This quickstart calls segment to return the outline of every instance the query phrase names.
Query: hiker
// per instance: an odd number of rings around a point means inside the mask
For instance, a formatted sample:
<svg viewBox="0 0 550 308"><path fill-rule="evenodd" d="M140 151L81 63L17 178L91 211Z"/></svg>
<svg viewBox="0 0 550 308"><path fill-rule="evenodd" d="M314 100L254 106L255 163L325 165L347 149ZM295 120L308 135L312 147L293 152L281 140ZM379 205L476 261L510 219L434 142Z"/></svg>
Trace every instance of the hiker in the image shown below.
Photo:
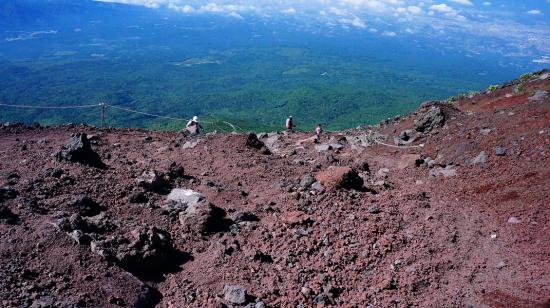
<svg viewBox="0 0 550 308"><path fill-rule="evenodd" d="M320 136L323 131L321 124L317 124L317 125L314 131L315 133L315 137L314 135L313 142L314 144L318 144L320 140Z"/></svg>
<svg viewBox="0 0 550 308"><path fill-rule="evenodd" d="M317 124L316 128L315 129L315 133L317 137L318 139L323 132L323 128L322 130L321 124Z"/></svg>
<svg viewBox="0 0 550 308"><path fill-rule="evenodd" d="M287 120L286 121L286 125L285 123L286 128L288 131L292 131L294 127L294 125L293 121L292 116L288 116Z"/></svg>
<svg viewBox="0 0 550 308"><path fill-rule="evenodd" d="M186 126L186 130L192 135L196 135L200 133L200 129L204 129L203 128L200 124L197 116L192 116L194 117L190 120L189 121Z"/></svg>

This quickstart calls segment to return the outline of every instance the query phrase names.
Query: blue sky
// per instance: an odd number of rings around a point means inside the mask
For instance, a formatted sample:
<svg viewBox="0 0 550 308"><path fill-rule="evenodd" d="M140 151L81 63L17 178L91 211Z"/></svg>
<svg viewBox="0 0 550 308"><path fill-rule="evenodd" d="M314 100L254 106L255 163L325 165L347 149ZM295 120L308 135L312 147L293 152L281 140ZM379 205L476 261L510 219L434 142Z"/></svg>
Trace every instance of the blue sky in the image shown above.
<svg viewBox="0 0 550 308"><path fill-rule="evenodd" d="M444 0L440 1L430 0L279 0L272 1L260 0L216 0L208 1L186 0L95 0L105 2L114 2L145 6L153 9L166 8L185 15L204 15L208 14L223 15L245 20L250 17L271 18L287 17L306 24L323 24L329 27L367 31L389 37L397 37L402 35L423 34L450 36L459 32L475 36L500 39L511 44L512 49L536 49L539 54L550 56L550 0Z"/></svg>
<svg viewBox="0 0 550 308"><path fill-rule="evenodd" d="M547 13L549 13L550 0L497 0L493 1L471 0L443 0L439 1L429 0L277 0L273 1L259 0L218 0L208 1L186 0L95 0L105 2L114 2L145 6L151 8L158 8L165 7L184 14L215 14L232 16L236 18L244 18L248 15L271 17L279 15L290 15L302 18L306 20L316 20L330 22L338 22L360 28L365 28L370 17L382 17L393 18L397 20L415 20L419 21L428 19L453 20L465 22L469 20L485 19L490 20L507 17L538 19L542 22L548 21Z"/></svg>
<svg viewBox="0 0 550 308"><path fill-rule="evenodd" d="M206 15L210 14L228 16L242 21L252 17L270 19L285 17L314 29L320 25L337 30L363 31L390 38L409 37L415 35L448 39L454 37L470 37L489 42L504 42L504 44L486 44L472 43L465 47L471 54L484 53L492 49L501 54L512 57L532 57L533 62L540 65L550 65L550 0L360 0L213 0L209 1L191 0L95 0L145 6L153 9L166 8L184 15Z"/></svg>

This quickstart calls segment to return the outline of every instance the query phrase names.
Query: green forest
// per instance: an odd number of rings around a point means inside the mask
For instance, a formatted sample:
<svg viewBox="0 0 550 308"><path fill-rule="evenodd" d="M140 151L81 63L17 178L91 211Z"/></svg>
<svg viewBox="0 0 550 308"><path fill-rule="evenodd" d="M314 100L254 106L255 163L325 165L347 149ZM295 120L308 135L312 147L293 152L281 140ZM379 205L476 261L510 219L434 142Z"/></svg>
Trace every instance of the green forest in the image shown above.
<svg viewBox="0 0 550 308"><path fill-rule="evenodd" d="M328 129L344 129L363 124L373 124L385 118L411 111L424 100L439 99L484 86L483 81L473 82L436 71L428 74L417 68L392 65L381 60L367 57L346 58L301 48L261 48L255 49L233 49L171 61L150 57L84 59L76 61L54 61L50 59L28 63L0 63L0 100L4 103L29 105L62 106L97 104L102 102L144 112L186 119L196 114L211 123L204 123L208 130L231 129L221 121L233 123L242 130L264 131L280 129L287 115L293 115L298 129L310 130L318 123L325 124ZM100 106L98 108L69 110L19 109L1 107L0 121L38 122L43 125L55 125L69 122L99 125ZM137 127L157 129L180 129L185 123L181 121L162 119L123 111L107 107L106 125L118 127Z"/></svg>

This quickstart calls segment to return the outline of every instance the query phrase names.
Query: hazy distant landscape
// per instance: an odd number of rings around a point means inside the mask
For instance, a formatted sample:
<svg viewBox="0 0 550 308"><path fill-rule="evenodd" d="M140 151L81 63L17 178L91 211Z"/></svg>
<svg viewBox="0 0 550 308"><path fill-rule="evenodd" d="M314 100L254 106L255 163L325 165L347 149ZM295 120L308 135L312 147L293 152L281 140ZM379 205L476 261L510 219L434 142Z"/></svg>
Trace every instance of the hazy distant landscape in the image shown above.
<svg viewBox="0 0 550 308"><path fill-rule="evenodd" d="M302 24L289 17L266 19L258 17L237 18L223 15L187 15L167 9L151 9L137 6L87 1L9 1L0 5L4 23L0 23L0 103L51 106L87 105L103 102L136 110L187 119L196 114L213 122L230 121L242 129L267 130L279 128L290 113L295 117L299 129L311 129L318 121L331 129L340 129L375 123L385 118L411 111L425 100L442 98L483 89L525 73L548 66L546 54L535 47L517 47L520 51L530 50L531 54L512 56L500 53L498 49L509 43L488 37L484 38L449 36L434 36L425 31L405 34L354 27L337 27ZM98 125L100 108L80 110L43 110L0 107L0 121L37 122L46 125L83 122ZM107 108L107 124L117 126L132 126L162 129L176 129L182 127L182 122L137 115ZM225 129L229 127L213 124L207 129ZM476 51L474 47L489 50Z"/></svg>

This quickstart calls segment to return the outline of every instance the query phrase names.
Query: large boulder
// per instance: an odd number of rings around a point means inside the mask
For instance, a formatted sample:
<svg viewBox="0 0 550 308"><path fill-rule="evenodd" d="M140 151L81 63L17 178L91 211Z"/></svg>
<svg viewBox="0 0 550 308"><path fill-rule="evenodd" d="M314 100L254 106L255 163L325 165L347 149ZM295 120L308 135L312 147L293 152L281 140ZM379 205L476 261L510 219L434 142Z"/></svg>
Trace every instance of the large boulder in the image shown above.
<svg viewBox="0 0 550 308"><path fill-rule="evenodd" d="M11 199L15 199L19 194L19 192L14 189L10 187L0 187L0 202L2 202L4 200Z"/></svg>
<svg viewBox="0 0 550 308"><path fill-rule="evenodd" d="M79 196L74 199L71 204L71 207L77 211L80 215L85 216L92 216L97 215L101 212L105 210L105 207L101 206L97 203L91 198L87 196L83 195L85 196Z"/></svg>
<svg viewBox="0 0 550 308"><path fill-rule="evenodd" d="M75 162L99 168L105 168L105 166L98 154L92 150L89 139L87 138L87 134L83 133L72 134L67 145L63 146L55 155L56 159L59 161L67 160L65 161Z"/></svg>
<svg viewBox="0 0 550 308"><path fill-rule="evenodd" d="M534 101L541 101L548 97L548 91L536 90L534 94L527 99L531 102Z"/></svg>
<svg viewBox="0 0 550 308"><path fill-rule="evenodd" d="M167 200L177 203L183 204L187 206L194 206L203 200L204 200L204 196L200 193L192 190L176 188L171 190L167 197Z"/></svg>
<svg viewBox="0 0 550 308"><path fill-rule="evenodd" d="M187 206L186 210L179 213L179 221L181 225L186 231L190 231L195 233L206 234L228 230L233 221L225 218L227 213L223 209L219 208L208 202L204 201L192 205Z"/></svg>
<svg viewBox="0 0 550 308"><path fill-rule="evenodd" d="M100 241L93 241L91 244L92 251L106 259L115 262L128 271L139 276L146 275L163 269L167 267L176 252L173 246L172 240L168 232L154 227L140 227L131 231L129 237L124 237L116 236Z"/></svg>
<svg viewBox="0 0 550 308"><path fill-rule="evenodd" d="M142 187L150 191L161 193L165 193L169 189L169 185L168 181L164 178L163 174L151 170L147 170L142 173L136 180L137 184Z"/></svg>
<svg viewBox="0 0 550 308"><path fill-rule="evenodd" d="M329 144L318 144L320 145L315 145L315 150L318 152L324 152L329 151L333 149L331 145Z"/></svg>
<svg viewBox="0 0 550 308"><path fill-rule="evenodd" d="M18 222L18 216L11 211L8 207L0 203L0 222L4 222L8 224L14 224Z"/></svg>
<svg viewBox="0 0 550 308"><path fill-rule="evenodd" d="M433 104L431 105L427 105L419 110L419 115L414 121L414 126L416 131L421 132L429 132L438 127L442 127L445 123L446 118L445 114L442 109L438 104Z"/></svg>
<svg viewBox="0 0 550 308"><path fill-rule="evenodd" d="M247 292L245 288L239 285L225 285L223 290L224 296L224 300L230 303L231 304L241 305L246 303L247 301Z"/></svg>
<svg viewBox="0 0 550 308"><path fill-rule="evenodd" d="M253 133L249 133L247 137L245 144L248 147L255 149L260 150L261 153L266 154L270 154L270 151L262 141L258 139L257 135Z"/></svg>
<svg viewBox="0 0 550 308"><path fill-rule="evenodd" d="M301 188L305 190L310 188L312 184L316 181L314 177L310 174L306 174L301 180L299 185L300 187Z"/></svg>
<svg viewBox="0 0 550 308"><path fill-rule="evenodd" d="M185 171L183 167L179 164L175 162L171 162L171 163L168 168L168 177L173 180L184 177L185 173Z"/></svg>
<svg viewBox="0 0 550 308"><path fill-rule="evenodd" d="M90 217L83 217L77 213L72 214L72 215L59 218L55 224L59 229L63 231L70 232L76 230L80 230L86 233L103 233L114 230L116 227L113 223L112 224L104 213Z"/></svg>
<svg viewBox="0 0 550 308"><path fill-rule="evenodd" d="M322 186L328 190L334 190L342 188L353 189L361 189L363 186L363 180L353 168L346 166L347 167L330 166L325 170L317 173L315 177Z"/></svg>
<svg viewBox="0 0 550 308"><path fill-rule="evenodd" d="M446 178L449 177L453 177L457 175L457 170L451 165L447 165L446 167L442 167L434 168L429 171L429 176L432 177L442 177Z"/></svg>

